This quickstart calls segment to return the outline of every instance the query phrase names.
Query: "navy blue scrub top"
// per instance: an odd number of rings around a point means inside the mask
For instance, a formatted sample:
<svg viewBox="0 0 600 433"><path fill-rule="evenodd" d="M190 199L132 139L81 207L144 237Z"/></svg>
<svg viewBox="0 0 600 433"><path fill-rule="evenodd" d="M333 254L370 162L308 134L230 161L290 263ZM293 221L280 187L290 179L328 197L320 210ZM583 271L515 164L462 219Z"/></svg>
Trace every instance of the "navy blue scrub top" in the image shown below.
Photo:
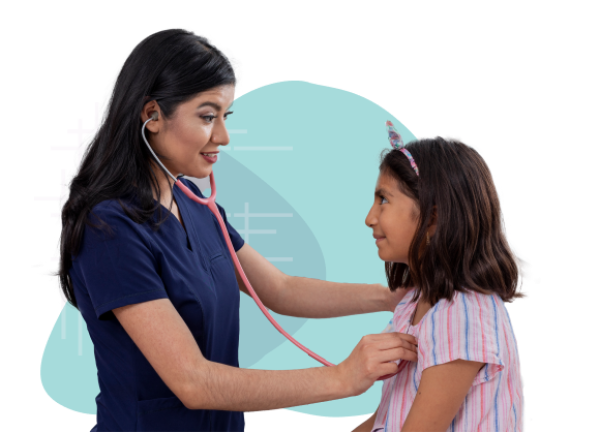
<svg viewBox="0 0 600 433"><path fill-rule="evenodd" d="M139 225L128 217L116 199L105 200L93 207L93 213L112 227L114 236L86 225L79 254L74 257L70 271L76 299L93 343L100 391L96 398L97 408L97 425L90 431L244 431L244 412L187 409L163 381L121 325L111 310L122 306L168 297L187 325L206 359L238 368L239 318L240 293L231 257L217 220L208 207L190 200L176 185L173 189L185 228L164 205L161 210L169 216L156 233L151 229L151 220ZM218 205L236 252L245 242L228 222L223 208ZM180 177L184 184L200 197L204 197L193 182ZM125 205L136 202L136 196L120 198ZM98 220L90 213L93 223ZM153 218L158 221L158 210Z"/></svg>

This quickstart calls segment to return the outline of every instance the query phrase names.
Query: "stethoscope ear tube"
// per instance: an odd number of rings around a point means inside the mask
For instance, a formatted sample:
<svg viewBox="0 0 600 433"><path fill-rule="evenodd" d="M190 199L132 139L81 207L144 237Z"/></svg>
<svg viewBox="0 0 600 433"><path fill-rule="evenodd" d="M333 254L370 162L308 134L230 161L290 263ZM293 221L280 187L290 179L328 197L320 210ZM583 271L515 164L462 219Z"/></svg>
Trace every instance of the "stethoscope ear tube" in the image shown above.
<svg viewBox="0 0 600 433"><path fill-rule="evenodd" d="M218 221L234 265L242 279L252 298L263 313L275 328L291 342L314 359L326 366L335 366L331 363L302 345L281 327L271 315L254 290L244 272L233 246L226 227L215 201L217 190L213 172L210 173L210 178L211 194L209 198L201 198L197 196L178 179L171 174L157 157L147 141L145 137L144 130L147 123L152 120L156 120L158 113L154 112L152 117L145 122L142 127L142 136L144 141L154 157L166 172L174 179L175 183L187 197L196 202L207 206L217 219ZM383 380L393 376L399 372L400 367L397 372L392 374L381 377L377 380Z"/></svg>

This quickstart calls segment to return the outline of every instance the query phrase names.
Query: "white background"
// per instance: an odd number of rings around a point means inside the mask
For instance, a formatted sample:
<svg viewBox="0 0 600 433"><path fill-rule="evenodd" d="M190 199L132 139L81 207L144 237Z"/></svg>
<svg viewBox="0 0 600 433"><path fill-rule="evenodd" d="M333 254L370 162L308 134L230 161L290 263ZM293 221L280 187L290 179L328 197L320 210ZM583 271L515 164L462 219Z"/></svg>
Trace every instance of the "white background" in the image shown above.
<svg viewBox="0 0 600 433"><path fill-rule="evenodd" d="M64 303L57 280L46 275L56 269L60 222L58 215L81 155L80 143L87 143L100 120L118 72L134 46L151 33L168 28L185 28L208 38L231 59L239 80L236 96L278 81L301 80L351 91L379 104L403 122L417 137L455 137L478 149L490 166L501 199L508 239L517 255L526 261L523 291L529 296L508 306L519 344L525 397L525 429L532 430L597 429L599 379L597 366L598 235L599 55L599 16L594 2L494 2L295 2L179 2L53 2L23 2L3 9L0 25L2 52L1 80L2 198L2 332L2 430L89 431L95 423L95 415L85 415L62 407L47 396L40 382L40 364L45 344ZM247 431L350 431L367 417L331 418L278 410L246 414ZM306 117L306 129L312 116L328 116L327 106L316 106Z"/></svg>

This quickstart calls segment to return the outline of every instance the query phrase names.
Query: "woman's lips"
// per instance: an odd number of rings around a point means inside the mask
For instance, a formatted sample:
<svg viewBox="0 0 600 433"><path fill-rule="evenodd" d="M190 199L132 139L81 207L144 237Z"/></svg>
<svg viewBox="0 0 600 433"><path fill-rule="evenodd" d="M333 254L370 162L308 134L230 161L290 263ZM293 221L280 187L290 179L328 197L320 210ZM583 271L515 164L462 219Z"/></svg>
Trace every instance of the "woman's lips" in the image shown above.
<svg viewBox="0 0 600 433"><path fill-rule="evenodd" d="M215 157L210 157L206 155L201 153L204 159L210 163L216 163L217 161L217 155L213 156Z"/></svg>

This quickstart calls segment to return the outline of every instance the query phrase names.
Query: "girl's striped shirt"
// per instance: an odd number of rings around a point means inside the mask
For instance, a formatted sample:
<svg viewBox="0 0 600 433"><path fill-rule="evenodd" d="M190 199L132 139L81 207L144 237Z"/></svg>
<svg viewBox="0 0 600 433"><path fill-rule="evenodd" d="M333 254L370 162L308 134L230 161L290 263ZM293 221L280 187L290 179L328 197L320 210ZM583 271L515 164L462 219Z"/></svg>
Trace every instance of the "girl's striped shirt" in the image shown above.
<svg viewBox="0 0 600 433"><path fill-rule="evenodd" d="M393 377L384 381L381 400L372 431L400 431L416 396L423 371L427 368L460 359L487 363L478 373L464 401L447 431L523 431L523 397L517 346L509 316L504 303L498 295L483 295L470 290L466 293L456 292L452 302L442 299L431 308L416 326L411 325L418 302L411 302L415 289L411 289L397 306L392 319L383 332L398 332L413 335L418 341L418 359L417 363L402 360L400 365L401 371Z"/></svg>

